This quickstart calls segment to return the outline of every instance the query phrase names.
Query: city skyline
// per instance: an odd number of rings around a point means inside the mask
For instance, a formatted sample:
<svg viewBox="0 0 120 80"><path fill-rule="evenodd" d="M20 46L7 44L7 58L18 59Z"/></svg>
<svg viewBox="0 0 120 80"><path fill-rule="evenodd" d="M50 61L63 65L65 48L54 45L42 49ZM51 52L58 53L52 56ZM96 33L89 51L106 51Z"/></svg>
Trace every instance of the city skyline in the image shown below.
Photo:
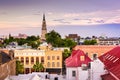
<svg viewBox="0 0 120 80"><path fill-rule="evenodd" d="M96 1L98 0L68 0L70 1L64 0L59 1L57 0L51 0L53 1L45 0L36 0L38 1L32 0L19 0L21 1L15 0L0 0L0 35L8 35L10 32L12 35L16 35L19 33L24 33L30 35L40 35L41 31L42 23L42 16L45 12L48 31L53 30L53 29L58 32L63 36L73 33L79 34L81 36L90 36L94 35L97 36L104 35L112 37L120 37L119 31L120 29L120 5L119 6L120 1L118 0L110 0L112 1L107 0L103 1L105 0Z"/></svg>

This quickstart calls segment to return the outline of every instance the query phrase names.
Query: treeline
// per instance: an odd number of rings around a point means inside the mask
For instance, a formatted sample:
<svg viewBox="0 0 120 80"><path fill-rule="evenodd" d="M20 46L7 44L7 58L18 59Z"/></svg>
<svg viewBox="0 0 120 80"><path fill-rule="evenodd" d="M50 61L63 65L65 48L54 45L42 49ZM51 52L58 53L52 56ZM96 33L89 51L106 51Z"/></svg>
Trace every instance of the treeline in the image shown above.
<svg viewBox="0 0 120 80"><path fill-rule="evenodd" d="M53 29L51 32L50 30L50 32L46 34L46 39L47 43L51 43L53 47L70 47L70 48L74 47L77 43L70 39L64 38L66 39L62 39L60 34L59 33L54 31Z"/></svg>
<svg viewBox="0 0 120 80"><path fill-rule="evenodd" d="M40 44L40 40L39 36L35 37L37 36L28 36L26 39L22 38L14 38L11 36L10 35L8 40L7 37L4 41L4 46L5 46L12 42L17 42L19 44L17 45L22 45L27 43L27 45L32 47L33 48L37 48Z"/></svg>

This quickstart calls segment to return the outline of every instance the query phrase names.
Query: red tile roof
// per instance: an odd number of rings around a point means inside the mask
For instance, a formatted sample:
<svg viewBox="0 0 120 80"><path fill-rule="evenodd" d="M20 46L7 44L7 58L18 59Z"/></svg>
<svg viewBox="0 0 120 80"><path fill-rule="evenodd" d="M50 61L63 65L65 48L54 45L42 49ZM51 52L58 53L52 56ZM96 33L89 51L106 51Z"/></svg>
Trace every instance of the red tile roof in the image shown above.
<svg viewBox="0 0 120 80"><path fill-rule="evenodd" d="M87 64L92 60L86 55L85 55L83 51L79 50L76 50L72 51L72 52L71 56L66 59L65 61L66 67L79 67L83 64ZM81 59L81 55L82 57L84 59Z"/></svg>
<svg viewBox="0 0 120 80"><path fill-rule="evenodd" d="M116 80L114 77L109 74L106 74L101 76L102 78L102 80Z"/></svg>
<svg viewBox="0 0 120 80"><path fill-rule="evenodd" d="M120 80L120 46L117 47L111 50L99 57L99 58L104 64L106 68L112 75L113 76L119 80Z"/></svg>

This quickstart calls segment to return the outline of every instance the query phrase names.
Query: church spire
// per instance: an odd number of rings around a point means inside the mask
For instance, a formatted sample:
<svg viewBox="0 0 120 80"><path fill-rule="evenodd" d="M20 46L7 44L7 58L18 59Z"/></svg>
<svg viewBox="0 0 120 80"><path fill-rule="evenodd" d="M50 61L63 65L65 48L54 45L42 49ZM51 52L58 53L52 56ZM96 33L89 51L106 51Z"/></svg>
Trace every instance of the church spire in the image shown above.
<svg viewBox="0 0 120 80"><path fill-rule="evenodd" d="M45 15L44 13L43 15L42 28L41 39L44 40L46 40L45 36L47 32L46 24Z"/></svg>
<svg viewBox="0 0 120 80"><path fill-rule="evenodd" d="M43 21L45 21L45 14L43 14Z"/></svg>

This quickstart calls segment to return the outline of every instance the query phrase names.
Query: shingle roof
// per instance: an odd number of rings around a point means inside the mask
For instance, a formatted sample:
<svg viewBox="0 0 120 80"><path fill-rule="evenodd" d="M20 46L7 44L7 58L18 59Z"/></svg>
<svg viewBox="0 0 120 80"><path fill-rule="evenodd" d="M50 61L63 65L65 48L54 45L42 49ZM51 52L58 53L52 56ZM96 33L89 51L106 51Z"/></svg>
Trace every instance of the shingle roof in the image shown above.
<svg viewBox="0 0 120 80"><path fill-rule="evenodd" d="M3 64L11 60L10 56L6 53L2 51L0 53L2 56L2 64Z"/></svg>

